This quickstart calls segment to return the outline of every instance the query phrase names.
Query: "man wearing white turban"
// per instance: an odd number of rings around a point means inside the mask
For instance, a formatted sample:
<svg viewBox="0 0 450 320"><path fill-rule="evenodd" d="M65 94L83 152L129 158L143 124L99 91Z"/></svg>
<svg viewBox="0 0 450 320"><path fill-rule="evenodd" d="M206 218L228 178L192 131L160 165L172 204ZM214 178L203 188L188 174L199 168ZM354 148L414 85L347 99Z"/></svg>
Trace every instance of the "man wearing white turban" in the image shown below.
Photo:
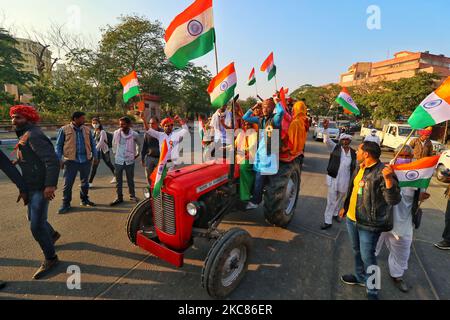
<svg viewBox="0 0 450 320"><path fill-rule="evenodd" d="M350 147L353 137L347 134L342 134L339 139L339 144L337 144L330 139L328 132L329 121L324 121L324 142L328 147L331 154L327 170L328 173L327 178L328 191L327 202L327 207L324 215L325 217L325 222L320 229L326 230L332 227L333 219L340 223L339 212L343 206L349 186L352 172L356 169L356 152Z"/></svg>

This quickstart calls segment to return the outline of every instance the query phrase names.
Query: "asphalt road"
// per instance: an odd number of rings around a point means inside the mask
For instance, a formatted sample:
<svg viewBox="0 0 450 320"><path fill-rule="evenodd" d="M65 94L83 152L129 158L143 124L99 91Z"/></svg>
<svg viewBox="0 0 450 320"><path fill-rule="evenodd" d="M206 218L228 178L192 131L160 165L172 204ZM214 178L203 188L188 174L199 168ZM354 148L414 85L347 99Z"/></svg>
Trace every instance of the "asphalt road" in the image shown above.
<svg viewBox="0 0 450 320"><path fill-rule="evenodd" d="M127 216L132 207L131 202L112 210L108 205L115 197L110 175L102 164L90 199L99 205L93 209L77 209L69 214L62 216L55 214L61 202L61 190L50 207L49 220L62 235L57 247L58 254L62 262L55 272L42 281L31 281L32 275L41 262L42 255L30 232L25 209L14 201L17 195L15 188L0 174L0 195L2 207L0 211L0 278L9 282L8 286L0 292L1 299L209 299L200 282L202 265L211 244L203 240L196 241L194 247L187 252L185 268L176 269L135 247L129 243L125 230ZM322 300L365 299L365 289L348 288L339 282L340 275L353 272L353 260L350 246L344 223L326 232L320 230L326 203L325 171L328 158L327 150L323 144L311 141L308 145L302 181L301 196L293 223L286 229L268 227L260 210L247 213L238 212L230 215L220 228L240 227L248 230L254 238L250 269L241 285L230 298L235 300L258 299L315 299ZM406 281L413 287L409 294L400 293L392 284L388 274L386 249L379 260L383 273L381 298L387 300L450 299L450 253L434 249L433 243L440 240L444 225L444 209L446 202L443 197L444 185L433 181L431 188L432 199L424 205L425 214L422 228L416 232L410 263L410 268L405 277ZM69 276L66 272L69 266L74 265L81 269L81 290L68 290L66 282ZM140 166L136 173L138 190L145 186L143 171ZM393 157L392 153L387 152L383 154L386 160ZM74 196L80 188L75 187Z"/></svg>

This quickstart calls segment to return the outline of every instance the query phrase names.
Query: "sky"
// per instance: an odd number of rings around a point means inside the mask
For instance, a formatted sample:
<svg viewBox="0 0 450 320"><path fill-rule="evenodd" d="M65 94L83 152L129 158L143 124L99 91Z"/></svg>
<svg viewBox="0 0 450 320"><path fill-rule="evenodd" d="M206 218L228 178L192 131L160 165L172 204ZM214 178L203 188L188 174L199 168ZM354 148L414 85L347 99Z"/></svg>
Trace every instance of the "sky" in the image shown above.
<svg viewBox="0 0 450 320"><path fill-rule="evenodd" d="M276 84L267 81L267 75L258 71L262 63L273 50L278 71L278 85L293 90L304 84L321 85L338 82L340 74L346 72L349 66L356 62L384 60L400 50L423 51L450 56L450 20L448 16L450 1L445 0L288 0L214 0L215 25L217 36L217 44L220 67L224 67L234 60L238 75L238 91L242 98L256 95L255 87L247 87L247 80L252 68L257 68L258 93L264 97L271 96ZM173 18L187 7L193 0L57 0L0 0L0 22L9 26L19 35L26 29L34 29L44 32L52 23L65 24L74 33L81 33L85 36L96 40L100 39L100 28L115 23L119 15L136 13L161 22L166 28ZM195 65L206 66L215 73L214 52L194 61ZM379 28L369 29L367 23L374 22L374 11L367 12L371 5L379 9Z"/></svg>

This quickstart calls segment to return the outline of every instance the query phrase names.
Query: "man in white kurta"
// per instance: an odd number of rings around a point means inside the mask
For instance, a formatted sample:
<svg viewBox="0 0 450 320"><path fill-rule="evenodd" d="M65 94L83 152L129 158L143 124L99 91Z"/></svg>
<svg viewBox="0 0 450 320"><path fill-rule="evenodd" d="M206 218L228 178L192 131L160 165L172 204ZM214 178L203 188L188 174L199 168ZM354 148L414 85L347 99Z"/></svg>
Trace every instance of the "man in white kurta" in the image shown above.
<svg viewBox="0 0 450 320"><path fill-rule="evenodd" d="M179 122L181 126L181 130L173 131L174 124L173 120L169 118L165 119L161 122L161 127L163 128L164 132L157 131L151 128L147 124L146 129L148 134L159 141L160 149L163 145L166 140L169 150L168 167L171 168L175 163L176 165L179 158L179 146L182 139L189 134L189 128L186 123L178 117L174 118Z"/></svg>
<svg viewBox="0 0 450 320"><path fill-rule="evenodd" d="M341 146L341 154L340 165L336 179L328 175L327 176L327 184L328 188L327 205L324 216L325 216L325 223L322 227L322 231L331 228L334 219L339 220L339 212L342 208L348 191L352 172L351 171L352 157L350 148L346 149ZM329 151L332 152L336 149L337 144L329 137L328 130L324 130L324 142L328 147ZM342 134L340 137L340 142L345 141L349 144L352 140L352 135Z"/></svg>
<svg viewBox="0 0 450 320"><path fill-rule="evenodd" d="M375 129L374 128L371 132L371 135L367 136L364 141L365 142L374 142L381 146L381 140L379 136L377 135L378 133L379 132Z"/></svg>
<svg viewBox="0 0 450 320"><path fill-rule="evenodd" d="M413 219L413 210L415 202L425 200L429 198L428 194L422 192L417 199L416 195L418 188L401 188L402 201L394 208L393 214L394 222L394 226L392 232L382 233L379 240L376 251L377 257L385 244L389 251L389 256L388 260L390 273L392 279L399 290L405 293L409 291L408 285L404 281L403 277L408 268L408 264L410 256L413 237L414 226ZM407 145L402 151L399 156L396 164L404 164L412 161L413 153L412 149ZM399 153L399 147L396 153Z"/></svg>

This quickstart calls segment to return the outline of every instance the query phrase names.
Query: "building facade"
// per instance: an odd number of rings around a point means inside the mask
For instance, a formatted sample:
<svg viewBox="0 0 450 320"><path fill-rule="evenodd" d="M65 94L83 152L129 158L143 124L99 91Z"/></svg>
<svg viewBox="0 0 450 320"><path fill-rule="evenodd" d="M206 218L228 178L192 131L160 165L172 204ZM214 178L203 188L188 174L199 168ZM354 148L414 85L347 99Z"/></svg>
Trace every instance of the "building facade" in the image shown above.
<svg viewBox="0 0 450 320"><path fill-rule="evenodd" d="M52 58L52 52L47 49L44 52L42 62L38 61L36 55L42 51L43 47L39 43L26 39L17 38L18 43L16 48L21 52L24 58L22 71L29 72L39 77L39 71L40 67L47 72L51 72ZM42 66L38 65L43 62Z"/></svg>
<svg viewBox="0 0 450 320"><path fill-rule="evenodd" d="M420 72L435 73L440 75L444 78L450 76L450 58L443 55L437 55L426 52L417 52L403 51L395 54L393 59L377 62L361 62L353 64L348 71L340 76L340 85L346 87L356 86L368 83L373 83L381 81L396 81L405 78L412 78Z"/></svg>

